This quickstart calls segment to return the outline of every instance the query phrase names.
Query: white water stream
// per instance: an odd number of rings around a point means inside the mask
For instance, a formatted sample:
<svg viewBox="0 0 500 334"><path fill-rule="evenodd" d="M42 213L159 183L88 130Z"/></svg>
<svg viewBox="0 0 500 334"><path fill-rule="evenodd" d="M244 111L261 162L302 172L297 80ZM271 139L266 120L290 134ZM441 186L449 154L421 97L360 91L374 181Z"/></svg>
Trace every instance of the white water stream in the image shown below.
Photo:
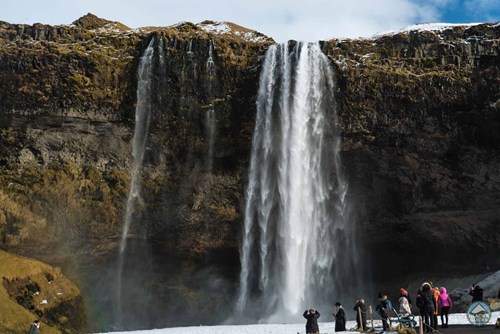
<svg viewBox="0 0 500 334"><path fill-rule="evenodd" d="M295 317L307 307L316 305L333 304L332 297L338 296L340 280L338 275L349 275L354 270L344 261L336 261L339 251L346 248L350 235L346 217L346 204L347 184L341 173L340 148L340 137L334 97L335 87L334 76L329 60L322 52L318 44L297 43L293 48L286 44L271 46L267 52L261 74L257 102L257 113L252 148L244 218L243 237L240 254L241 263L240 286L237 308L241 313L251 305L255 306L268 317L272 314L280 320Z"/></svg>

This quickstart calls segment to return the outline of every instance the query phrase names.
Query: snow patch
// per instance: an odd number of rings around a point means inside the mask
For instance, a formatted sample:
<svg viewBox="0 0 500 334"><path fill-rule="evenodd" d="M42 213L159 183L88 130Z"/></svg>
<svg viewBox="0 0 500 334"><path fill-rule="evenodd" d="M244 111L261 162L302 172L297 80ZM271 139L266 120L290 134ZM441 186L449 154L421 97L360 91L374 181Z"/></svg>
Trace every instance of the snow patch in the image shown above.
<svg viewBox="0 0 500 334"><path fill-rule="evenodd" d="M229 25L225 22L215 22L211 24L197 24L200 28L208 33L217 34L225 34L233 32Z"/></svg>
<svg viewBox="0 0 500 334"><path fill-rule="evenodd" d="M440 32L457 27L463 27L468 28L479 25L483 24L485 23L472 23L466 24L458 23L460 24L444 23L425 23L419 24L411 25L399 30L388 31L380 33L373 35L374 40L375 39L386 36L392 36L401 33L417 32L430 31L435 31Z"/></svg>
<svg viewBox="0 0 500 334"><path fill-rule="evenodd" d="M227 22L218 22L207 21L196 24L200 29L210 34L219 35L230 34L238 36L244 40L250 42L256 42L254 43L265 41L266 37L262 35L255 31L244 29L246 28L241 29L241 30L233 27Z"/></svg>

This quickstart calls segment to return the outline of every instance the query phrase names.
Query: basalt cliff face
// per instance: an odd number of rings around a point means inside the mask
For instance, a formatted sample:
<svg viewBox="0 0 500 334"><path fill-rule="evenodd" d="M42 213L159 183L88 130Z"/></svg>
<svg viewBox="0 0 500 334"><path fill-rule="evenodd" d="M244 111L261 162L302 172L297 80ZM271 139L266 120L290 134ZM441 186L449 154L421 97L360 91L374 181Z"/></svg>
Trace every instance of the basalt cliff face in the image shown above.
<svg viewBox="0 0 500 334"><path fill-rule="evenodd" d="M160 272L155 284L169 286L165 295L198 312L197 317L207 322L223 321L223 316L197 306L217 300L215 308L227 308L237 287L241 222L255 114L255 103L261 60L272 39L234 24L206 21L197 25L186 23L166 28L151 27L132 30L116 22L107 21L88 14L69 26L19 25L0 22L0 197L0 247L10 252L32 257L63 267L82 287L83 295L97 285L97 276L115 260L128 191L139 57L152 38L163 47L165 57L154 62L165 62L166 74L153 69L154 105L141 178L144 201L130 229L138 239L146 239L171 274L167 280ZM366 263L377 278L395 265L406 273L416 264L431 272L437 269L483 271L500 267L500 57L500 26L494 23L444 29L402 32L364 40L334 40L321 42L321 47L334 66L338 88L335 92L342 134L342 158L349 185L350 218L356 226L360 248L365 249ZM207 112L211 109L215 116L214 147L210 148ZM215 268L217 278L208 283L199 283L209 274L200 268ZM178 317L177 323L190 323L189 318ZM212 65L206 65L212 48Z"/></svg>

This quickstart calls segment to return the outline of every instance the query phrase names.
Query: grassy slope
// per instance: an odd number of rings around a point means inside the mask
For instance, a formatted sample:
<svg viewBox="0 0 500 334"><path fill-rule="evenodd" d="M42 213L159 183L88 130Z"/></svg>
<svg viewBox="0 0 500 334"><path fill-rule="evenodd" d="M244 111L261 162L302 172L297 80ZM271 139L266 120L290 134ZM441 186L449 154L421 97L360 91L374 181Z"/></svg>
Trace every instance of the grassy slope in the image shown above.
<svg viewBox="0 0 500 334"><path fill-rule="evenodd" d="M42 300L46 299L50 305L64 298L69 298L80 294L78 288L64 277L59 269L51 267L38 261L14 255L0 250L0 277L11 280L17 278L24 278L29 277L40 286L41 290L40 294L34 298L34 305L39 305ZM25 334L28 330L30 323L38 317L20 305L8 295L3 283L0 287L0 333L11 334ZM45 334L60 333L58 329L54 328L42 323L41 332ZM55 278L50 284L47 280L45 274L50 273ZM44 305L38 307L43 311Z"/></svg>

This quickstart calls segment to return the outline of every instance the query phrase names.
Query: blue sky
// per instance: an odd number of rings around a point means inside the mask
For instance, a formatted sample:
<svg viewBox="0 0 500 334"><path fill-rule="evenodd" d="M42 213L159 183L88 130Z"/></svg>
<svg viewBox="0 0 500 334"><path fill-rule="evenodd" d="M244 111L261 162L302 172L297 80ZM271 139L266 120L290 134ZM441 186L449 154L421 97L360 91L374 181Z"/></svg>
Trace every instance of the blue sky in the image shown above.
<svg viewBox="0 0 500 334"><path fill-rule="evenodd" d="M412 24L435 22L460 23L483 22L495 22L500 20L500 0L270 0L52 0L48 1L32 0L4 0L1 5L0 20L12 23L27 23L68 24L90 11L99 17L121 22L132 28L147 26L167 26L183 21L200 22L206 19L221 21L230 21L259 31L280 41L294 39L311 41L336 37L369 37L376 33L392 30L398 30Z"/></svg>

